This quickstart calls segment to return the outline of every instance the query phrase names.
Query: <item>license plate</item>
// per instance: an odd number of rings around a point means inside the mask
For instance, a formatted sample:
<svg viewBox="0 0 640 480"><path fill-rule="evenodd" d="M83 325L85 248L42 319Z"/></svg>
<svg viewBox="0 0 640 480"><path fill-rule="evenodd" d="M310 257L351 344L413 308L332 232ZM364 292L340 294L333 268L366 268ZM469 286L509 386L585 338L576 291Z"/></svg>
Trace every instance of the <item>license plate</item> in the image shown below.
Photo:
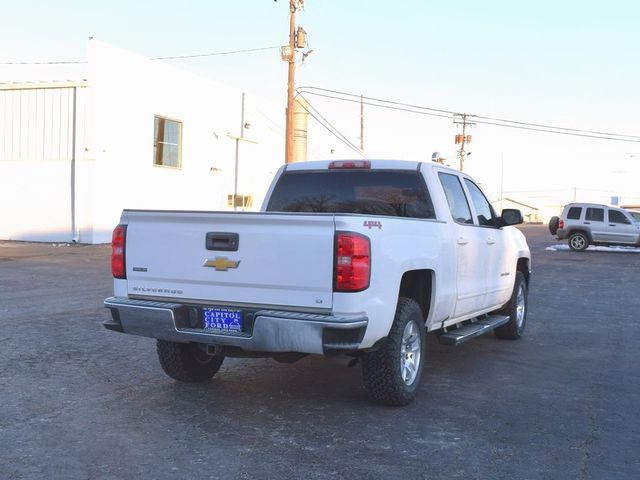
<svg viewBox="0 0 640 480"><path fill-rule="evenodd" d="M243 328L243 318L242 311L233 309L223 308L203 308L203 329L212 329L231 332L241 332Z"/></svg>

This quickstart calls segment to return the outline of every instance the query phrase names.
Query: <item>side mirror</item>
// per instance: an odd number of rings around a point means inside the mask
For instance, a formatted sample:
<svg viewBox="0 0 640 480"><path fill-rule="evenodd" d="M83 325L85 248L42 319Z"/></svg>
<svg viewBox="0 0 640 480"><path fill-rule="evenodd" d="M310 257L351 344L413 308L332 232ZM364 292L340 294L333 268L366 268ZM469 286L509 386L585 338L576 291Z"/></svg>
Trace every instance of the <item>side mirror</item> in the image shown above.
<svg viewBox="0 0 640 480"><path fill-rule="evenodd" d="M521 211L517 209L503 209L501 215L501 216L498 220L500 226L507 226L521 224L523 223L523 217Z"/></svg>

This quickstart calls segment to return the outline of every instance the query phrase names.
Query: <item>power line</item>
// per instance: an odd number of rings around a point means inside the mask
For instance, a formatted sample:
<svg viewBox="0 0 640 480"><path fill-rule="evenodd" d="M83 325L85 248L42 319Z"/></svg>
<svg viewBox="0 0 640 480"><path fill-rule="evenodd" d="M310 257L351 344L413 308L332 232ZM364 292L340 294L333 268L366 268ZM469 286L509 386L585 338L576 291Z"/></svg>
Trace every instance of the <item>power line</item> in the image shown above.
<svg viewBox="0 0 640 480"><path fill-rule="evenodd" d="M359 155L366 159L366 156L336 128L324 117L313 107L309 105L320 117L322 121L317 118L312 112L305 108L311 117L313 118L328 131L333 135L339 140L350 148ZM326 122L327 126L326 124L322 122Z"/></svg>
<svg viewBox="0 0 640 480"><path fill-rule="evenodd" d="M584 133L599 135L628 137L640 139L640 136L623 134L612 133L562 127L504 119L475 115L467 115L471 117L505 123L510 123L527 126L558 130L563 130ZM451 115L461 115L459 112L422 106L418 105L370 97L363 97L369 100L418 109L450 114ZM317 87L309 86L307 87L300 87L300 90L308 89L311 90L318 90L345 96L360 98L362 95L355 94Z"/></svg>
<svg viewBox="0 0 640 480"><path fill-rule="evenodd" d="M307 106L313 110L323 121L331 127L331 128L338 136L343 142L352 148L357 149L357 148L353 143L349 141L347 137L344 135L325 118L302 94L298 95L307 102L307 105L303 104L304 103L299 103L305 110L317 120L317 119L310 111Z"/></svg>
<svg viewBox="0 0 640 480"><path fill-rule="evenodd" d="M299 88L299 90L316 90L352 97L357 97L359 100L361 96L365 99L395 105L412 108L414 108L436 112L449 114L452 115L458 113L453 111L434 108L411 104L395 101L383 99L374 98L374 97L363 96L360 94L355 94L317 87L311 86L304 86Z"/></svg>
<svg viewBox="0 0 640 480"><path fill-rule="evenodd" d="M34 61L30 62L24 61L18 61L16 62L0 62L0 65L50 65L73 64L84 64L88 61Z"/></svg>
<svg viewBox="0 0 640 480"><path fill-rule="evenodd" d="M634 135L604 132L540 124L476 115L467 115L476 123L548 133L599 139L640 143L640 136ZM300 87L297 91L333 99L355 103L360 103L360 97L377 103L366 102L367 105L418 114L449 118L462 114L453 111L400 102L369 97L350 93L310 86ZM332 93L336 95L322 94L310 90Z"/></svg>
<svg viewBox="0 0 640 480"><path fill-rule="evenodd" d="M389 105L383 105L375 103L369 102L361 102L361 100L355 100L344 98L308 91L302 91L302 89L307 87L302 87L297 89L297 92L300 94L304 93L307 94L322 97L340 100L347 102L368 105L388 109L418 114L443 118L452 119L453 113L449 115L427 112L413 110L409 108L394 107ZM367 96L362 98L368 98Z"/></svg>
<svg viewBox="0 0 640 480"><path fill-rule="evenodd" d="M164 60L183 59L204 57L213 56L227 55L234 54L261 51L275 49L279 49L279 46L271 46L269 47L264 47L222 52L217 52L176 56L154 57L149 60Z"/></svg>
<svg viewBox="0 0 640 480"><path fill-rule="evenodd" d="M599 139L636 143L640 143L640 137L630 136L632 138L618 138L610 136L575 133L568 131L558 131L548 130L541 128L528 127L516 125L506 124L475 120L475 123L489 125L525 130L535 131L539 132L581 137ZM607 134L610 135L623 135L621 134Z"/></svg>
<svg viewBox="0 0 640 480"><path fill-rule="evenodd" d="M303 95L299 93L298 95L306 101L308 104L306 105L301 102L298 103L307 111L307 113L328 131L333 135L339 140L357 153L364 158L366 157L354 144L335 127L314 107L313 107ZM322 120L320 120L307 108L307 105L317 114Z"/></svg>
<svg viewBox="0 0 640 480"><path fill-rule="evenodd" d="M279 46L268 46L270 47L265 47L237 50L231 51L217 52L183 55L173 56L153 57L149 60L165 60L184 59L205 57L236 54L254 52L275 49L279 49ZM0 65L52 65L75 64L86 64L88 61L11 61L6 62L0 62Z"/></svg>
<svg viewBox="0 0 640 480"><path fill-rule="evenodd" d="M475 119L482 119L495 121L499 122L530 126L550 129L561 130L572 132L578 132L582 133L606 136L616 136L634 138L640 139L640 136L595 131L579 129L564 127L550 126L541 124L522 122L482 116L474 115Z"/></svg>

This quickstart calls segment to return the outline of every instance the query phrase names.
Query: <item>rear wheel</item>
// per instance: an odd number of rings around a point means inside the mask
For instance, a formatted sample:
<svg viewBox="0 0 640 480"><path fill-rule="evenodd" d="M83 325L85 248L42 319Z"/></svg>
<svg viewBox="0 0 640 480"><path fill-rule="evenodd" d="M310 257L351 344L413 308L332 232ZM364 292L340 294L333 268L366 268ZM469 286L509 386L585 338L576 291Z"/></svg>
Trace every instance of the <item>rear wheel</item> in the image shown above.
<svg viewBox="0 0 640 480"><path fill-rule="evenodd" d="M516 271L516 279L513 292L510 300L503 308L500 313L510 316L509 322L493 330L497 338L504 339L508 339L513 340L518 339L523 335L526 322L527 306L528 302L527 297L527 287L525 278L523 272Z"/></svg>
<svg viewBox="0 0 640 480"><path fill-rule="evenodd" d="M582 232L576 232L571 234L568 240L568 243L571 250L576 251L584 251L589 245L589 240L587 236Z"/></svg>
<svg viewBox="0 0 640 480"><path fill-rule="evenodd" d="M362 365L363 383L370 399L377 403L395 406L408 405L416 396L423 370L425 346L425 324L422 312L416 301L402 296L399 300L393 324L387 338L384 339L377 350L364 354L362 358Z"/></svg>
<svg viewBox="0 0 640 480"><path fill-rule="evenodd" d="M191 343L180 343L158 340L157 343L157 353L161 366L166 374L173 379L185 382L201 382L212 378L217 372L223 363L224 357L208 355L205 350L197 344Z"/></svg>

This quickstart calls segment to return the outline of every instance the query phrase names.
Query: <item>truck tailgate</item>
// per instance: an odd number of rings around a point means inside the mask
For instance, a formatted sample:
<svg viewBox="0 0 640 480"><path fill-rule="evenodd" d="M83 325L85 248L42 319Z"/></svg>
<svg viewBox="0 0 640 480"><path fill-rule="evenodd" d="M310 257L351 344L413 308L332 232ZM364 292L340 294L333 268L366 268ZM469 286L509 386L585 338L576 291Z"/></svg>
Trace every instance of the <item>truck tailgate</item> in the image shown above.
<svg viewBox="0 0 640 480"><path fill-rule="evenodd" d="M332 307L334 239L334 215L309 215L258 213L130 211L123 212L123 220L127 223L126 252L127 292L132 297L149 297L218 304L249 304L328 309ZM207 245L207 234L216 238L233 237L237 234L237 249Z"/></svg>

